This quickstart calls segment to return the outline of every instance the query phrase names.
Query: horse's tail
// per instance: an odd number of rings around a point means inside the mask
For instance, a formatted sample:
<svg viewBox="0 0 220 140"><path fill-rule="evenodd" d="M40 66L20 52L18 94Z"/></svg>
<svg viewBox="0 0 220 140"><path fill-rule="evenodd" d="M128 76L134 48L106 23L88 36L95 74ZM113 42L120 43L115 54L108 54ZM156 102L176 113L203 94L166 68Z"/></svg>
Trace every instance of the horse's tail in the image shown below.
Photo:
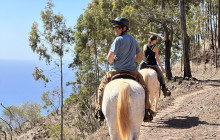
<svg viewBox="0 0 220 140"><path fill-rule="evenodd" d="M129 116L130 100L130 85L126 83L123 82L121 85L121 86L118 97L117 108L117 118L119 130L123 140L128 140L129 138L131 129L130 124Z"/></svg>

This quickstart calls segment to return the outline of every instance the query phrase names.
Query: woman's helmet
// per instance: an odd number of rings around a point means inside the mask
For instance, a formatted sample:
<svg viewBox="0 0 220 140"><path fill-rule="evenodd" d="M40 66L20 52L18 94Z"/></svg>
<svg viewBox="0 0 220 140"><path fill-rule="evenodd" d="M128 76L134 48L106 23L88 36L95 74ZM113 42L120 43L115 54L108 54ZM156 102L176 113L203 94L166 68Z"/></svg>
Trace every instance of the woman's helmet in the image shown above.
<svg viewBox="0 0 220 140"><path fill-rule="evenodd" d="M128 31L129 27L129 20L127 18L123 17L118 17L113 20L112 21L113 25L118 24L122 26L126 26Z"/></svg>

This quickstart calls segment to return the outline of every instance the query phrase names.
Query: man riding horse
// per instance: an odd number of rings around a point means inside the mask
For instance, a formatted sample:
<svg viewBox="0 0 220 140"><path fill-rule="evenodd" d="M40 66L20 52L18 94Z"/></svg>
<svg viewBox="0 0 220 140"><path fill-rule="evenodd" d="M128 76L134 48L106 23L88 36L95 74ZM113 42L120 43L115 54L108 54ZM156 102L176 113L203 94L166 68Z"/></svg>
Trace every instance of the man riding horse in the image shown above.
<svg viewBox="0 0 220 140"><path fill-rule="evenodd" d="M149 95L148 91L147 86L146 86L142 76L137 70L136 66L136 62L142 60L143 56L142 52L140 51L139 47L135 38L129 34L127 32L129 28L129 20L124 17L117 17L116 19L112 21L114 32L115 30L115 35L117 36L111 46L111 48L107 56L107 60L113 64L112 70L108 71L101 82L99 87L98 90L98 99L96 108L97 110L95 117L103 121L105 117L102 111L102 104L104 89L107 84L111 81L113 76L120 74L121 75L125 74L133 76L143 87L145 91L145 113L144 120L145 122L150 121L153 119L152 114L154 113L151 109L150 111Z"/></svg>

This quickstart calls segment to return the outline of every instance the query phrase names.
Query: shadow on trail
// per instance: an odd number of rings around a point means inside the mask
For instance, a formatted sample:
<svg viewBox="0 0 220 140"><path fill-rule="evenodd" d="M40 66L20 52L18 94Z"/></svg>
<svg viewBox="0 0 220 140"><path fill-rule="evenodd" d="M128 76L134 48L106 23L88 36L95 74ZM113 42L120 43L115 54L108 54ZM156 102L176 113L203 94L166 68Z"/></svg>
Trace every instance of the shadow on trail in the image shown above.
<svg viewBox="0 0 220 140"><path fill-rule="evenodd" d="M197 80L200 82L206 83L211 86L213 86L220 87L220 80Z"/></svg>
<svg viewBox="0 0 220 140"><path fill-rule="evenodd" d="M197 81L201 83L206 83L206 84L211 86L220 87L220 79L218 80L213 80L209 79L205 80L200 80L194 77L192 77L188 79L187 81ZM187 80L186 79L183 78L185 77L180 77L176 76L173 78L173 82L177 82L175 81L182 82L183 80Z"/></svg>
<svg viewBox="0 0 220 140"><path fill-rule="evenodd" d="M165 126L163 125L164 126L160 126L158 127L169 128L184 129L190 128L193 127L200 125L207 125L220 126L220 124L214 124L208 123L205 121L200 121L198 117L181 116L180 116L178 117L172 118L168 120L162 120L159 122L157 123L161 124L165 124Z"/></svg>
<svg viewBox="0 0 220 140"><path fill-rule="evenodd" d="M220 126L220 124L207 123L206 121L200 121L198 117L181 116L177 116L177 117L166 120L161 120L157 122L149 122L153 124L158 124L158 126L153 126L153 127L162 128L169 128L182 129L186 129L200 125L205 125ZM151 125L140 125L143 127L152 127Z"/></svg>

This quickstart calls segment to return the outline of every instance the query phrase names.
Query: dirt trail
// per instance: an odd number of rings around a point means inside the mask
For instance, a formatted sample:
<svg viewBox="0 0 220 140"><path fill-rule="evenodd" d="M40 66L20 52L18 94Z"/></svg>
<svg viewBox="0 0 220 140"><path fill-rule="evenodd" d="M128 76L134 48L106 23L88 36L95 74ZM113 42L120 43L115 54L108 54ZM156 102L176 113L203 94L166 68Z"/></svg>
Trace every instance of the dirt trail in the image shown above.
<svg viewBox="0 0 220 140"><path fill-rule="evenodd" d="M209 139L220 140L220 86L213 87L215 86L206 86L202 90L178 96L173 101L168 107L162 110L158 110L158 114L157 115L152 122L148 123L142 123L141 130L139 139L142 140L186 140L198 140Z"/></svg>

